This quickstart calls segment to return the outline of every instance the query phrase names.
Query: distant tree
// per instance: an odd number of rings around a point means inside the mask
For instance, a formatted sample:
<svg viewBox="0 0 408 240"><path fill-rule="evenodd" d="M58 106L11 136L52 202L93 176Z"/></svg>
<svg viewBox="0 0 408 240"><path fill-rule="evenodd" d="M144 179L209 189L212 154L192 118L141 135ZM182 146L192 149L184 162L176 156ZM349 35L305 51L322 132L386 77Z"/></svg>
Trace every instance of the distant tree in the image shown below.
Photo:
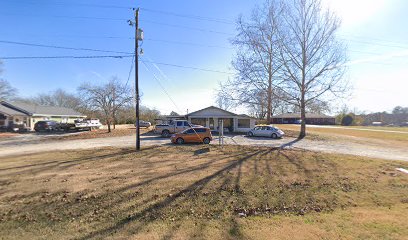
<svg viewBox="0 0 408 240"><path fill-rule="evenodd" d="M341 123L341 125L345 126L349 126L352 125L353 121L353 117L350 115L346 115L342 118Z"/></svg>
<svg viewBox="0 0 408 240"><path fill-rule="evenodd" d="M395 114L408 114L408 107L405 107L397 106L393 109L392 113Z"/></svg>
<svg viewBox="0 0 408 240"><path fill-rule="evenodd" d="M17 90L10 85L9 82L3 79L0 79L0 101L9 100L13 99L16 95L17 94Z"/></svg>
<svg viewBox="0 0 408 240"><path fill-rule="evenodd" d="M79 97L73 94L69 93L64 90L60 89L58 89L54 91L49 93L44 93L40 94L37 96L30 99L33 102L40 105L51 106L64 107L73 109L77 110L81 108L82 105L81 100Z"/></svg>
<svg viewBox="0 0 408 240"><path fill-rule="evenodd" d="M216 95L216 101L215 99L216 105L216 106L224 110L230 110L233 106L234 108L235 104L231 99L229 95L225 94L225 92L223 91L219 91ZM220 87L222 87L221 85L220 83Z"/></svg>
<svg viewBox="0 0 408 240"><path fill-rule="evenodd" d="M179 116L181 115L176 112L172 111L170 114L170 116Z"/></svg>
<svg viewBox="0 0 408 240"><path fill-rule="evenodd" d="M82 84L78 89L79 94L83 102L87 108L92 110L101 112L108 127L108 132L111 132L111 123L115 124L114 122L115 118L115 114L121 109L127 105L132 103L133 98L131 90L128 86L123 84L114 76L107 84L101 85L94 85L87 83Z"/></svg>
<svg viewBox="0 0 408 240"><path fill-rule="evenodd" d="M13 99L17 94L17 89L16 89L10 85L10 84L7 80L0 78L0 101L9 100ZM0 60L0 77L1 75L3 70L2 69L2 63Z"/></svg>
<svg viewBox="0 0 408 240"><path fill-rule="evenodd" d="M133 124L136 122L135 115L135 108L132 106L127 106L117 111L116 118L116 120L118 124ZM153 124L155 120L159 118L160 116L160 111L143 106L140 106L139 112L141 120L150 122Z"/></svg>

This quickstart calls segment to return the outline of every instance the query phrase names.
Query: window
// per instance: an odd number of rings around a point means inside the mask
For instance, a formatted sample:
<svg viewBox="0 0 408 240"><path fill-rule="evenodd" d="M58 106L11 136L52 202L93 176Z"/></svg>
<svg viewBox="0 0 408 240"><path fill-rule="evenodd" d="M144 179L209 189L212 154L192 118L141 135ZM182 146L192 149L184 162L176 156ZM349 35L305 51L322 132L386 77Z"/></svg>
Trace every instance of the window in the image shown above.
<svg viewBox="0 0 408 240"><path fill-rule="evenodd" d="M206 119L204 118L191 118L191 123L194 124L204 126L206 126Z"/></svg>
<svg viewBox="0 0 408 240"><path fill-rule="evenodd" d="M198 128L194 130L198 133L201 133L206 132L206 129L204 128Z"/></svg>
<svg viewBox="0 0 408 240"><path fill-rule="evenodd" d="M184 122L184 126L189 126L191 125L187 122Z"/></svg>
<svg viewBox="0 0 408 240"><path fill-rule="evenodd" d="M177 126L183 126L183 122L179 121L177 122Z"/></svg>
<svg viewBox="0 0 408 240"><path fill-rule="evenodd" d="M190 134L195 133L193 129L189 129L184 132L186 134Z"/></svg>
<svg viewBox="0 0 408 240"><path fill-rule="evenodd" d="M250 119L238 119L238 128L250 128Z"/></svg>

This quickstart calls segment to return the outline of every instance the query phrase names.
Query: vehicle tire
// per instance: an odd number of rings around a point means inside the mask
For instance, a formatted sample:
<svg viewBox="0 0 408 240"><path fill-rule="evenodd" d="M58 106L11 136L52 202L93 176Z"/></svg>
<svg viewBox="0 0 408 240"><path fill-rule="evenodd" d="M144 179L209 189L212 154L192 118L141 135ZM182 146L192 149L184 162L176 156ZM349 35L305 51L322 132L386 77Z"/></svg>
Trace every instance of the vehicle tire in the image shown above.
<svg viewBox="0 0 408 240"><path fill-rule="evenodd" d="M209 144L210 143L210 139L208 138L204 138L203 141L204 144Z"/></svg>
<svg viewBox="0 0 408 240"><path fill-rule="evenodd" d="M170 132L167 130L163 130L161 135L164 137L169 137L170 136Z"/></svg>
<svg viewBox="0 0 408 240"><path fill-rule="evenodd" d="M276 139L278 138L276 137L278 137L276 133L272 133L271 138Z"/></svg>
<svg viewBox="0 0 408 240"><path fill-rule="evenodd" d="M183 144L184 142L185 141L181 138L177 138L179 139L176 139L176 143L179 144Z"/></svg>
<svg viewBox="0 0 408 240"><path fill-rule="evenodd" d="M253 137L255 135L251 132L248 132L247 136L248 134L248 137Z"/></svg>

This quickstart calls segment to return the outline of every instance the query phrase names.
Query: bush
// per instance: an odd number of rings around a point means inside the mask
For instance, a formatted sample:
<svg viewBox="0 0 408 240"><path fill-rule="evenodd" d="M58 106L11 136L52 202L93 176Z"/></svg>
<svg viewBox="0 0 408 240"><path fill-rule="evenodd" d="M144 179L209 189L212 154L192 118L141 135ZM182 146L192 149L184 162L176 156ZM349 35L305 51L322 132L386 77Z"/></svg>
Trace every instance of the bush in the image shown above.
<svg viewBox="0 0 408 240"><path fill-rule="evenodd" d="M353 117L349 115L345 115L342 119L341 121L341 125L346 126L350 126L353 122Z"/></svg>

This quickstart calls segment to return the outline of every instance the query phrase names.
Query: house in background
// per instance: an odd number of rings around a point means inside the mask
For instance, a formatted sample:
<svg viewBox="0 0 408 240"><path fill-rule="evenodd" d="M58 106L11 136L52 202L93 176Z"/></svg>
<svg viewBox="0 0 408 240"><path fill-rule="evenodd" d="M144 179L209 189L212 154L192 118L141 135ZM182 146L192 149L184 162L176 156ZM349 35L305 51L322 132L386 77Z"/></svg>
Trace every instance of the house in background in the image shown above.
<svg viewBox="0 0 408 240"><path fill-rule="evenodd" d="M307 113L306 114L306 124L319 125L335 125L335 117L328 116L323 114ZM284 113L286 114L282 114L272 117L272 123L275 124L296 124L300 123L300 113Z"/></svg>
<svg viewBox="0 0 408 240"><path fill-rule="evenodd" d="M0 104L0 128L8 128L12 127L16 125L20 126L24 126L33 130L34 125L37 121L46 120L53 120L58 122L67 123L73 123L77 119L82 119L86 118L86 116L72 109L61 107L43 106L21 102L8 102L2 101Z"/></svg>
<svg viewBox="0 0 408 240"><path fill-rule="evenodd" d="M211 106L188 114L184 116L188 121L194 124L201 125L209 128L212 130L218 130L218 120L222 119L223 121L224 129L228 129L229 132L247 132L255 126L255 119L251 117L244 114L239 115L222 109L214 106Z"/></svg>

